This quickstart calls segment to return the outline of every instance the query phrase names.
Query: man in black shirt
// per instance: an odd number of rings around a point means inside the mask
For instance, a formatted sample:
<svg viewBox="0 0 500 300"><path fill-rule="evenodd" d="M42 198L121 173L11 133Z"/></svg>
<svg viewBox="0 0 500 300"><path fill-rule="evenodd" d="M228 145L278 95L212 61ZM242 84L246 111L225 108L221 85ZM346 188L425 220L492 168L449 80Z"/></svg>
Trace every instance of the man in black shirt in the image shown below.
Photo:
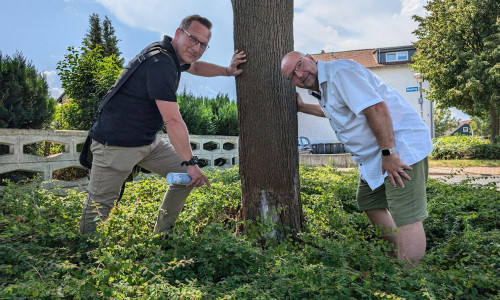
<svg viewBox="0 0 500 300"><path fill-rule="evenodd" d="M176 93L182 70L198 76L238 76L242 71L237 66L246 61L244 52L235 51L229 67L224 67L198 60L209 46L212 25L209 20L198 15L192 15L183 19L173 38L165 36L160 45L168 54L161 53L147 59L135 70L104 107L89 132L92 142L91 148L93 159L87 198L84 204L79 230L83 233L90 233L96 230L98 216L101 221L106 219L120 195L121 186L136 164L148 170L164 177L171 172L188 173L193 180L186 186L178 185L170 185L161 205L154 233L163 233L173 226L192 188L210 184L206 176L202 173L197 164L197 159L192 153L187 128L180 113L176 98ZM162 140L158 134L162 128L165 124L170 143ZM142 52L148 51L149 46Z"/></svg>

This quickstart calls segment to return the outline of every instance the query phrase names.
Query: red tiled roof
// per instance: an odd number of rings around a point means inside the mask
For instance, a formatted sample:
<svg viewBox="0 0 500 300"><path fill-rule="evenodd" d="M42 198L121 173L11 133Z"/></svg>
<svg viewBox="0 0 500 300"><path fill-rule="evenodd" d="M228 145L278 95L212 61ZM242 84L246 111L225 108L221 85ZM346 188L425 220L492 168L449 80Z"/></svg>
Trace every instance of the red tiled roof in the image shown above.
<svg viewBox="0 0 500 300"><path fill-rule="evenodd" d="M356 50L336 52L331 52L327 53L323 52L319 54L312 54L313 57L321 61L329 61L341 59L351 59L368 68L373 67L380 67L384 65L378 63L377 59L375 55L377 49L363 49L361 50Z"/></svg>
<svg viewBox="0 0 500 300"><path fill-rule="evenodd" d="M457 129L458 128L465 124L469 124L473 121L471 120L463 120L465 121L460 121L459 120L458 125Z"/></svg>

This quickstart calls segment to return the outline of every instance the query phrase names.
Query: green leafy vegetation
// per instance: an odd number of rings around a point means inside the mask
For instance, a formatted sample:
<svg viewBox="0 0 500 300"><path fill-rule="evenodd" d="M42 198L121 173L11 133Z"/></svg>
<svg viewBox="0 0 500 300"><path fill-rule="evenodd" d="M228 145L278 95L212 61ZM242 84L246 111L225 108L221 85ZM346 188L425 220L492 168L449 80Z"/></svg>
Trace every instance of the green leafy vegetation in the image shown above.
<svg viewBox="0 0 500 300"><path fill-rule="evenodd" d="M71 99L66 103L58 107L54 126L58 129L68 129L89 130L101 99L104 97L108 90L114 83L121 72L118 59L113 55L107 57L103 56L103 50L100 46L96 46L93 50L84 47L77 49L71 47L67 48L70 53L65 55L65 59L59 62L57 67L62 84L62 86Z"/></svg>
<svg viewBox="0 0 500 300"><path fill-rule="evenodd" d="M358 174L354 171L343 173L331 167L305 167L300 168L302 201L305 222L303 232L295 239L290 238L279 244L269 240L263 246L258 237L274 229L266 221L244 233L239 230L244 222L238 219L241 193L238 168L208 172L213 187L196 188L188 199L172 233L166 239L151 235L160 202L167 187L164 178L145 177L128 184L125 194L107 222L99 226L97 233L90 237L80 235L77 230L81 207L86 195L72 191L63 196L35 187L10 185L0 191L0 299L39 298L58 299L268 299L498 299L500 287L500 197L495 185L477 186L470 183L450 184L430 180L428 188L430 216L424 223L428 233L428 252L418 267L409 270L386 254L393 247L379 238L380 230L369 225L365 216L356 209L355 197Z"/></svg>
<svg viewBox="0 0 500 300"><path fill-rule="evenodd" d="M227 94L223 95L219 94L216 98L198 97L184 91L178 97L179 109L184 120L189 130L190 134L201 135L213 135L236 136L239 134L238 123L238 114L236 102L230 100Z"/></svg>
<svg viewBox="0 0 500 300"><path fill-rule="evenodd" d="M489 114L490 128L490 138L495 144L499 129L499 121L500 76L499 68L500 48L500 2L496 0L437 0L428 2L424 7L426 11L425 16L414 16L413 19L420 25L414 32L418 40L414 45L419 51L412 57L414 61L412 68L422 73L432 88L426 90L427 97L443 107L456 107L471 116L483 118Z"/></svg>
<svg viewBox="0 0 500 300"><path fill-rule="evenodd" d="M33 64L24 57L21 52L16 52L13 56L5 55L0 51L0 128L42 129L47 128L51 123L56 107L56 101L49 96L48 85L46 79L42 74L38 73Z"/></svg>
<svg viewBox="0 0 500 300"><path fill-rule="evenodd" d="M438 137L444 136L447 132L452 130L456 128L458 123L458 120L452 116L450 109L442 107L438 104L436 104L434 114L434 122L435 136Z"/></svg>
<svg viewBox="0 0 500 300"><path fill-rule="evenodd" d="M454 135L455 136L450 136L434 139L434 149L430 156L431 159L476 159L483 160L481 159L491 160L500 159L500 145L491 145L488 140L482 140L472 136Z"/></svg>
<svg viewBox="0 0 500 300"><path fill-rule="evenodd" d="M59 61L57 68L64 89L69 98L68 102L58 107L54 124L55 129L67 129L88 130L91 125L99 104L102 99L121 73L123 65L123 58L119 58L121 53L117 45L118 40L110 20L106 15L102 25L98 14L92 14L89 18L89 29L82 41L81 48L68 47L68 51L63 60Z"/></svg>

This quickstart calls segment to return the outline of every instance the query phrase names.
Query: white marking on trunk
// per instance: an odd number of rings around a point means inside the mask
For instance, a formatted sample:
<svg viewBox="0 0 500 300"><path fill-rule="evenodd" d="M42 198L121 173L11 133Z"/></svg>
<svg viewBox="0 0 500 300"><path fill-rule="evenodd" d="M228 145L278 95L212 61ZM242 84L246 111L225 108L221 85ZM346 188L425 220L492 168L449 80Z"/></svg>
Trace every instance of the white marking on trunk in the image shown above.
<svg viewBox="0 0 500 300"><path fill-rule="evenodd" d="M271 211L271 214L275 213L274 214L269 220L273 224L273 228L277 228L276 227L275 225L277 222L276 209L269 206L269 201L268 196L265 190L261 190L261 208L263 219L267 221L268 219L268 212ZM275 238L276 236L276 230L274 229L269 233L269 237Z"/></svg>

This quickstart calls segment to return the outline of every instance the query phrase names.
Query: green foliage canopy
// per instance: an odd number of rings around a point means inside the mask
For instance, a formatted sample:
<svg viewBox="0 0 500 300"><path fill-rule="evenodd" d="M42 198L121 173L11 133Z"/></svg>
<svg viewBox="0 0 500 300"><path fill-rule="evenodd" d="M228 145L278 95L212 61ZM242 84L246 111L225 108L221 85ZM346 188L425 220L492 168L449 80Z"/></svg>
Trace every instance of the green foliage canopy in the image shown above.
<svg viewBox="0 0 500 300"><path fill-rule="evenodd" d="M237 107L236 103L230 100L228 96L219 94L216 98L211 99L206 97L197 97L184 91L178 96L179 110L188 128L190 134L203 135L216 135L237 136L239 133Z"/></svg>
<svg viewBox="0 0 500 300"><path fill-rule="evenodd" d="M482 136L487 135L487 134L490 130L490 124L487 117L472 117L472 121L470 124L471 128L473 132L473 135L477 135Z"/></svg>
<svg viewBox="0 0 500 300"><path fill-rule="evenodd" d="M413 68L424 74L425 79L429 81L431 88L427 92L429 99L437 101L446 107L454 106L473 116L481 115L488 111L492 103L498 107L500 100L500 5L498 0L432 0L425 7L428 13L426 17L413 16L420 26L414 32L419 40L414 44L419 51L413 57L414 61Z"/></svg>
<svg viewBox="0 0 500 300"><path fill-rule="evenodd" d="M115 30L112 24L110 19L106 16L101 25L99 14L93 13L89 18L90 27L83 40L82 43L86 48L92 50L99 46L101 47L103 52L103 56L106 57L114 55L118 62L120 68L122 68L124 59L123 58L119 59L121 53L118 47L118 40L115 34Z"/></svg>
<svg viewBox="0 0 500 300"><path fill-rule="evenodd" d="M71 129L88 130L91 125L100 101L119 76L123 65L123 59L119 58L120 52L117 45L118 40L115 35L115 31L111 23L110 19L106 16L102 24L97 14L92 14L89 18L90 28L83 39L81 48L69 47L69 52L62 61L58 62L58 73L61 79L63 87L71 100L67 103L60 106L56 115L55 127L59 129Z"/></svg>
<svg viewBox="0 0 500 300"><path fill-rule="evenodd" d="M69 54L65 55L65 59L59 62L57 68L62 82L62 86L67 94L71 97L71 100L61 106L58 112L56 122L60 129L69 129L88 130L91 125L100 101L119 76L121 70L114 55L104 57L101 46L97 46L91 50L86 48L82 48L78 50L73 47L68 47Z"/></svg>
<svg viewBox="0 0 500 300"><path fill-rule="evenodd" d="M38 129L47 128L52 121L54 115L56 103L54 99L50 98L48 89L48 85L44 76L38 73L32 63L27 61L19 51L12 56L4 55L0 51L0 128L11 128Z"/></svg>
<svg viewBox="0 0 500 300"><path fill-rule="evenodd" d="M448 131L453 129L457 127L458 121L456 118L452 117L451 112L449 109L445 108L438 104L435 108L434 114L435 136L438 137L442 136Z"/></svg>

